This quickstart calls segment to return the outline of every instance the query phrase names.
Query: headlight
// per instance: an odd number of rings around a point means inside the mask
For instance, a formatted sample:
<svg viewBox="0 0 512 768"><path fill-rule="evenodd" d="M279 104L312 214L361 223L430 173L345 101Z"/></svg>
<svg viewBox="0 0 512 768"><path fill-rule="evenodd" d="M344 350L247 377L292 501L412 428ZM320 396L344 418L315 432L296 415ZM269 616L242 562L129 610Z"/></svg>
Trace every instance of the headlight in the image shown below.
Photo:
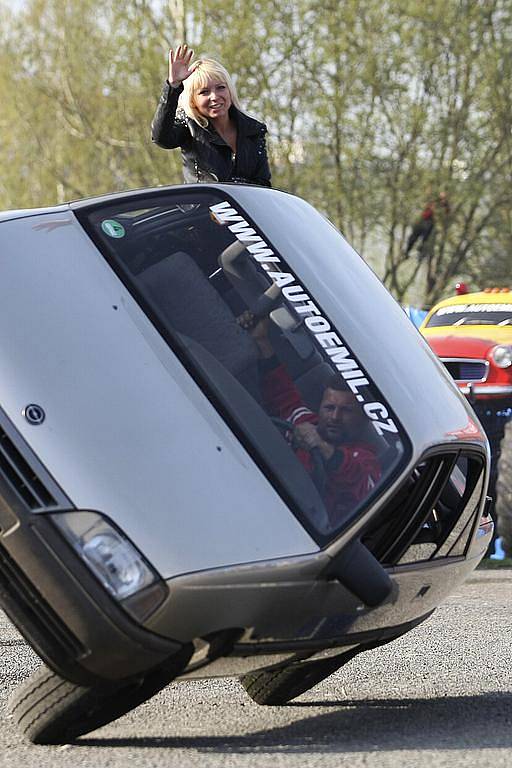
<svg viewBox="0 0 512 768"><path fill-rule="evenodd" d="M499 345L494 347L491 353L492 358L494 362L498 367L502 368L506 368L512 365L512 347L503 345Z"/></svg>
<svg viewBox="0 0 512 768"><path fill-rule="evenodd" d="M98 513L85 511L75 511L50 515L53 521L81 558L109 593L140 621L148 616L161 602L167 592L167 588L157 573L123 533Z"/></svg>

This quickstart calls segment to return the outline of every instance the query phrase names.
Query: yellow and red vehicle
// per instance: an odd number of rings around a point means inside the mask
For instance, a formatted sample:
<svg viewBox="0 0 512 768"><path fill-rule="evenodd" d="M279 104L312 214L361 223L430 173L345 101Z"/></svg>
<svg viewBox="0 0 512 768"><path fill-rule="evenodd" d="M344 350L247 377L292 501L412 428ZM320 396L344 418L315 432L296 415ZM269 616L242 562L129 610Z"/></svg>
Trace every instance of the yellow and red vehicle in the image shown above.
<svg viewBox="0 0 512 768"><path fill-rule="evenodd" d="M500 407L509 407L512 402L512 292L508 289L492 289L484 291L451 297L440 302L431 309L420 327L422 333L455 380L460 389L473 402L491 401ZM504 403L495 403L502 399Z"/></svg>

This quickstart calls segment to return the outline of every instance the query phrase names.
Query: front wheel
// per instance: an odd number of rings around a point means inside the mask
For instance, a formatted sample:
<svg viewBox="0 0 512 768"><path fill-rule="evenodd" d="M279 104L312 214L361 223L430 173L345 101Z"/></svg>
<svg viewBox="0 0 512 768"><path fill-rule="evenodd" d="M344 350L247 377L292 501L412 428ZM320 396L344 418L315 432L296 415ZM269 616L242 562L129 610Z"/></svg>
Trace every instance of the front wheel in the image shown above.
<svg viewBox="0 0 512 768"><path fill-rule="evenodd" d="M8 705L8 712L26 739L37 744L60 744L67 743L118 718L146 701L171 682L184 669L191 655L191 649L185 648L158 667L137 678L113 684L106 683L91 687L81 686L64 679L44 665L36 670L14 693Z"/></svg>

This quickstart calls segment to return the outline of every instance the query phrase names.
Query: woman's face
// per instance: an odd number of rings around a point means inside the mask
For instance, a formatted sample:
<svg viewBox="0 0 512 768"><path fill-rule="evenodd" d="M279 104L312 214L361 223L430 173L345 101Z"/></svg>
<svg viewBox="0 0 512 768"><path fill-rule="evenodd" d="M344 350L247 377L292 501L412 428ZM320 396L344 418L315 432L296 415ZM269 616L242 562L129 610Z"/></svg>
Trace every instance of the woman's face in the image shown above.
<svg viewBox="0 0 512 768"><path fill-rule="evenodd" d="M223 82L209 78L205 86L201 87L195 91L194 97L195 105L201 115L211 120L226 116L231 105L231 98L227 85Z"/></svg>

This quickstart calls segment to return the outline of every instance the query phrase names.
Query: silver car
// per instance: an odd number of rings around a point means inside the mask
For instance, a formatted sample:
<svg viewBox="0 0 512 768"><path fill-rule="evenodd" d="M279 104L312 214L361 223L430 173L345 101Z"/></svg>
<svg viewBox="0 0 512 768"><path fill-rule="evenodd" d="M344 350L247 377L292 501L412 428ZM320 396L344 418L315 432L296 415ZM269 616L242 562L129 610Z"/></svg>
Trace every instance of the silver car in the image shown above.
<svg viewBox="0 0 512 768"><path fill-rule="evenodd" d="M0 604L44 662L14 696L9 707L23 734L35 743L64 743L125 713L175 679L235 674L255 702L281 705L311 687L359 653L389 642L421 623L480 562L493 531L485 511L489 445L471 409L397 303L329 221L305 201L284 192L241 185L210 184L148 189L90 199L45 209L0 214Z"/></svg>

